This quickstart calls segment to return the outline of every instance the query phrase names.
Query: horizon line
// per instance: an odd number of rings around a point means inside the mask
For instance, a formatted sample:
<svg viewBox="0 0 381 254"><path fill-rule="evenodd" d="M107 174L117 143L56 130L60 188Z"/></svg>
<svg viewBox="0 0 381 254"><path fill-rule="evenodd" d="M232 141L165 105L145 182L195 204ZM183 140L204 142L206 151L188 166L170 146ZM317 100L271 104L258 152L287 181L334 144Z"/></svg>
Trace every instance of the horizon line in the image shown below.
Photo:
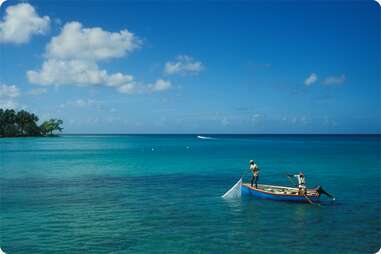
<svg viewBox="0 0 381 254"><path fill-rule="evenodd" d="M63 133L57 135L381 135L381 131L380 133Z"/></svg>

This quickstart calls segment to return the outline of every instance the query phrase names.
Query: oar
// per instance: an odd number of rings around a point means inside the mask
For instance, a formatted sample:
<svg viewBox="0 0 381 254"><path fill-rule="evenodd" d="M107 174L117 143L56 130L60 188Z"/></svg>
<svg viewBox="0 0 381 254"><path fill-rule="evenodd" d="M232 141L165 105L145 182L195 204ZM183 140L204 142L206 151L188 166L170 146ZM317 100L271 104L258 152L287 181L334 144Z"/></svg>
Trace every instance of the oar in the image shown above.
<svg viewBox="0 0 381 254"><path fill-rule="evenodd" d="M314 203L310 200L306 194L304 194L304 196L309 203L312 204L316 204Z"/></svg>
<svg viewBox="0 0 381 254"><path fill-rule="evenodd" d="M311 199L309 199L307 195L304 195L304 196L311 205L316 205L320 207L321 207L321 204L312 202Z"/></svg>

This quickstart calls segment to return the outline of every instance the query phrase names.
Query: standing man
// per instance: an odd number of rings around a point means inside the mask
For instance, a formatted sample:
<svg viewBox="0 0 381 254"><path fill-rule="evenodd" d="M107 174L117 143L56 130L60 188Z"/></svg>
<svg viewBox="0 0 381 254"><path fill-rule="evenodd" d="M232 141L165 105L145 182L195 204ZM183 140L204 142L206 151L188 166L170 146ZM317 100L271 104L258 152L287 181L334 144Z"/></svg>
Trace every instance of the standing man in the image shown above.
<svg viewBox="0 0 381 254"><path fill-rule="evenodd" d="M257 184L259 177L259 168L252 159L251 161L250 159L250 169L252 172L251 187L253 187L253 183L255 183L255 188L257 188Z"/></svg>
<svg viewBox="0 0 381 254"><path fill-rule="evenodd" d="M299 195L307 195L307 190L305 177L303 172L300 171L300 173L295 175L289 175L287 176L294 177L298 180Z"/></svg>

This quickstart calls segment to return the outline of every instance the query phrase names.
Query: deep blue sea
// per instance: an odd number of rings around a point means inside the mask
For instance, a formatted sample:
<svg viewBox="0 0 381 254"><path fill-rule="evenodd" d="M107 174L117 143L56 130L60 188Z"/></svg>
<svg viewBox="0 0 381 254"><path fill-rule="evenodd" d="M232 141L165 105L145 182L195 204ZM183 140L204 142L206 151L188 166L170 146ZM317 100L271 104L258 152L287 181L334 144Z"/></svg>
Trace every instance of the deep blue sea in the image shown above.
<svg viewBox="0 0 381 254"><path fill-rule="evenodd" d="M64 135L59 137L33 138L0 138L0 204L1 234L0 247L9 254L21 253L239 253L375 253L381 246L381 135L210 135L215 140L201 140L195 135ZM261 169L260 183L290 185L284 174L304 171L308 186L312 187L319 184L337 197L334 204L327 203L321 206L277 202L245 197L225 201L220 196L235 183L247 168L250 159L254 159Z"/></svg>

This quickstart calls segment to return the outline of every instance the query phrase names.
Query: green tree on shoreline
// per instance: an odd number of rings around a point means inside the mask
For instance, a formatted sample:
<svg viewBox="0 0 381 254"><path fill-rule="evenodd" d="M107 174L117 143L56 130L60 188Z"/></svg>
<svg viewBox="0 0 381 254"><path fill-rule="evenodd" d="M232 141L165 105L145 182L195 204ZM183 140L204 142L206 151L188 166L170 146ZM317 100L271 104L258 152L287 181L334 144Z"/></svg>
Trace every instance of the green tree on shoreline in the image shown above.
<svg viewBox="0 0 381 254"><path fill-rule="evenodd" d="M41 133L42 135L46 135L48 134L53 135L54 130L55 131L57 131L61 132L63 128L61 126L63 123L63 121L59 119L50 119L50 120L43 122L40 127Z"/></svg>
<svg viewBox="0 0 381 254"><path fill-rule="evenodd" d="M40 126L36 123L40 120L35 114L22 110L18 112L12 109L0 109L0 137L17 137L36 136L40 136L53 135L54 131L58 131L61 132L63 128L62 127L63 121L58 119L51 119L42 123Z"/></svg>
<svg viewBox="0 0 381 254"><path fill-rule="evenodd" d="M16 113L16 123L18 124L19 130L21 136L28 135L32 135L32 136L40 134L39 133L39 129L36 123L39 119L38 118L35 114L27 112L27 111L22 110Z"/></svg>

